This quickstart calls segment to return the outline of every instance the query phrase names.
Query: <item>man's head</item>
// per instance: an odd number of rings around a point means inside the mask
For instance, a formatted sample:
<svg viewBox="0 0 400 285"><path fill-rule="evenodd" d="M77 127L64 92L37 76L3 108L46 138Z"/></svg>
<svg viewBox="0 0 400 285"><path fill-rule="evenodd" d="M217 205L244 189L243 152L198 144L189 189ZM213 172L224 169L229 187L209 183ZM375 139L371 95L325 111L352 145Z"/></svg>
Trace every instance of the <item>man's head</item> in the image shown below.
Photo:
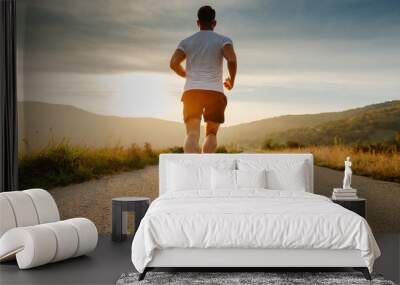
<svg viewBox="0 0 400 285"><path fill-rule="evenodd" d="M198 14L198 18L197 23L200 29L203 30L212 30L215 28L216 24L215 16L216 14L214 9L210 6L202 6L198 11L197 16Z"/></svg>

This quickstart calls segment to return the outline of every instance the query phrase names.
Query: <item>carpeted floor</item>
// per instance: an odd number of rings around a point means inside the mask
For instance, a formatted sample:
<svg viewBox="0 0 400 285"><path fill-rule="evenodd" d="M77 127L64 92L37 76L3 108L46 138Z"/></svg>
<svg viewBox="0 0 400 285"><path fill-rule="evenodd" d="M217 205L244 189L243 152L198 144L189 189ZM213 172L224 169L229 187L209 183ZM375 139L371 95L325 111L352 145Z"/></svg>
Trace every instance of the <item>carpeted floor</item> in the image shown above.
<svg viewBox="0 0 400 285"><path fill-rule="evenodd" d="M134 285L138 284L143 285L150 284L165 285L163 284L177 285L192 284L235 285L257 284L278 285L316 284L333 285L344 285L348 284L355 285L361 284L394 285L393 281L384 280L382 276L378 275L373 275L373 281L366 280L360 272L320 272L316 273L308 272L148 272L144 280L138 282L138 273L133 273L123 274L117 282L117 285Z"/></svg>

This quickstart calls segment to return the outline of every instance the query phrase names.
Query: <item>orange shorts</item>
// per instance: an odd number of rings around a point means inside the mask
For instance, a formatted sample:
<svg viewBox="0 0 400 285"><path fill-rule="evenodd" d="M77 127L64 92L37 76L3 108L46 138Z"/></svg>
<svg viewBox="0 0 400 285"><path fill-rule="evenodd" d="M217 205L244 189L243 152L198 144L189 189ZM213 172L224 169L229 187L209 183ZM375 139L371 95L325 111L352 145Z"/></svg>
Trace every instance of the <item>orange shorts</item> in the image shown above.
<svg viewBox="0 0 400 285"><path fill-rule="evenodd" d="M188 90L183 93L181 101L183 102L183 112L184 122L192 118L199 119L203 116L205 122L209 121L219 123L224 123L224 112L227 105L227 98L223 93L215 91L210 90L192 89L193 90Z"/></svg>

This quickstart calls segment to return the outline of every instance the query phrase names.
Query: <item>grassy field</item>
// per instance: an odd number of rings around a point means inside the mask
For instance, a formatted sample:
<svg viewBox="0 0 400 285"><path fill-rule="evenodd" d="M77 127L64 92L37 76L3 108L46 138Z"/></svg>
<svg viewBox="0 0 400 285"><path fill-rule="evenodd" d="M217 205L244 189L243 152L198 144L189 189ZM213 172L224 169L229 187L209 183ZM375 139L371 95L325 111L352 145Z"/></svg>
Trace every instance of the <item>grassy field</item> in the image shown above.
<svg viewBox="0 0 400 285"><path fill-rule="evenodd" d="M305 153L313 153L316 165L338 170L344 170L344 161L348 155L350 156L353 162L352 169L354 174L370 177L376 179L396 182L400 183L400 153L392 151L383 152L367 151L362 151L350 146L336 145L332 146L320 146L308 147L286 148L282 148L278 150L260 150L260 152Z"/></svg>
<svg viewBox="0 0 400 285"><path fill-rule="evenodd" d="M183 151L181 147L175 147L163 150L153 150L149 144L140 147L134 144L130 147L119 146L104 148L94 148L72 145L65 142L51 144L42 150L19 155L19 187L23 189L35 187L49 189L55 187L78 183L108 175L143 168L147 165L154 165L158 163L158 154L168 152L179 153ZM343 162L347 156L352 156L354 174L367 176L382 180L400 182L400 152L386 152L362 151L346 146L337 145L335 146L305 147L297 147L263 150L259 152L289 152L293 153L310 152L314 154L317 165L339 170L343 170ZM234 148L227 146L220 146L216 152L223 153L234 153L241 152L241 149Z"/></svg>

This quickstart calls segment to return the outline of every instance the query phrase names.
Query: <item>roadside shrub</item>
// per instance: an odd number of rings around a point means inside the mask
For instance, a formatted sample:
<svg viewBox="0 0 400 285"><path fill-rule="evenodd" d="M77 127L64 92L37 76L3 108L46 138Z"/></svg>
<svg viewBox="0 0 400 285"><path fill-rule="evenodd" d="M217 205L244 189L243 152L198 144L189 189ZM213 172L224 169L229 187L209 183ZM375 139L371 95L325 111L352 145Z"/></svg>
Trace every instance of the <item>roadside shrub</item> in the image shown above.
<svg viewBox="0 0 400 285"><path fill-rule="evenodd" d="M286 144L287 147L290 148L299 148L304 146L298 142L294 141L287 141Z"/></svg>
<svg viewBox="0 0 400 285"><path fill-rule="evenodd" d="M233 145L223 145L218 147L217 146L216 153L239 153L243 152L243 149L240 148Z"/></svg>
<svg viewBox="0 0 400 285"><path fill-rule="evenodd" d="M265 150L278 150L283 149L287 146L278 143L269 138L268 138L264 140L261 146L262 149Z"/></svg>
<svg viewBox="0 0 400 285"><path fill-rule="evenodd" d="M174 146L174 147L169 148L164 151L164 152L169 153L184 153L184 151L183 147L178 146Z"/></svg>

